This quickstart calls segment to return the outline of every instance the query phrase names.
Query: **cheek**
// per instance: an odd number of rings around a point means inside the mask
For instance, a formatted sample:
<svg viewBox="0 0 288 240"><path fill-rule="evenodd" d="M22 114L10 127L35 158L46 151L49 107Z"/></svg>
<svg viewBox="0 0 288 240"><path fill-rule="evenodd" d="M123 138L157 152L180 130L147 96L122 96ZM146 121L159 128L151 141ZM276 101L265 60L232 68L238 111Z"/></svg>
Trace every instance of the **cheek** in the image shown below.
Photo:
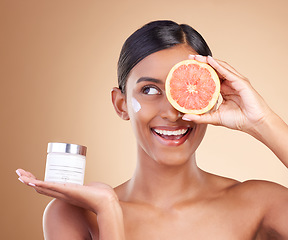
<svg viewBox="0 0 288 240"><path fill-rule="evenodd" d="M135 113L137 113L141 110L141 106L139 102L133 97L131 101L132 108Z"/></svg>
<svg viewBox="0 0 288 240"><path fill-rule="evenodd" d="M131 97L128 105L129 105L128 110L132 115L131 117L133 118L133 114L135 118L150 118L150 119L154 117L159 111L159 101L153 101L149 100L149 101L146 100L141 98Z"/></svg>
<svg viewBox="0 0 288 240"><path fill-rule="evenodd" d="M137 112L137 116L142 119L144 120L144 119L148 121L152 120L155 116L156 117L159 112L159 104L157 102L151 101L139 101L137 105L138 106L140 107L139 111ZM136 107L135 110L137 109Z"/></svg>
<svg viewBox="0 0 288 240"><path fill-rule="evenodd" d="M130 101L129 108L131 110L128 110L131 122L134 127L141 128L145 127L145 125L149 125L152 120L158 115L159 111L159 105L153 101L146 101L140 98L141 99L137 99L133 96Z"/></svg>

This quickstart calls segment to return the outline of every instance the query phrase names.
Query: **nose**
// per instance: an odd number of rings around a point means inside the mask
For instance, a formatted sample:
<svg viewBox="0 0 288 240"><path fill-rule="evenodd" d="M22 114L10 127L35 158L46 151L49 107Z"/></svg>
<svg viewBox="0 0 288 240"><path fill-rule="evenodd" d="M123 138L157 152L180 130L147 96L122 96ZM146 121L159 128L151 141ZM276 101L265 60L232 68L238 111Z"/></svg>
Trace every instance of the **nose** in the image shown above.
<svg viewBox="0 0 288 240"><path fill-rule="evenodd" d="M160 106L161 107L160 112L161 110L160 116L164 119L166 119L172 122L176 122L179 118L182 118L184 114L175 109L170 103L167 98L166 96L161 103Z"/></svg>

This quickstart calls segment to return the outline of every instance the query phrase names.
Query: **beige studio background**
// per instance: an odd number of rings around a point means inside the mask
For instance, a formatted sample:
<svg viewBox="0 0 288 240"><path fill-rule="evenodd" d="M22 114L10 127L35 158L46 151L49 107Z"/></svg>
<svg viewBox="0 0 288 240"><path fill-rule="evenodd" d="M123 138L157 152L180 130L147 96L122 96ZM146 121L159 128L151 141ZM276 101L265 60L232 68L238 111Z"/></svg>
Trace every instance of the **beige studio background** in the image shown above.
<svg viewBox="0 0 288 240"><path fill-rule="evenodd" d="M0 22L1 26L0 49L0 140L1 188L0 239L42 239L42 213L50 198L36 194L34 190L29 188L18 182L15 170L19 167L32 171L41 180L44 176L47 142L54 141L76 143L88 146L86 182L101 181L115 186L130 178L135 164L135 145L129 122L121 121L114 112L110 99L110 89L116 85L116 64L122 43L136 29L149 21L159 19L172 19L178 22L191 24L204 36L216 57L227 61L251 80L254 86L262 95L273 109L288 123L287 95L288 17L287 12L288 4L286 0L265 1L261 0L208 0L204 1L194 0L98 1L54 0L0 0ZM206 170L240 180L255 179L267 179L288 186L288 172L271 152L260 143L245 134L211 126L198 152L198 164Z"/></svg>

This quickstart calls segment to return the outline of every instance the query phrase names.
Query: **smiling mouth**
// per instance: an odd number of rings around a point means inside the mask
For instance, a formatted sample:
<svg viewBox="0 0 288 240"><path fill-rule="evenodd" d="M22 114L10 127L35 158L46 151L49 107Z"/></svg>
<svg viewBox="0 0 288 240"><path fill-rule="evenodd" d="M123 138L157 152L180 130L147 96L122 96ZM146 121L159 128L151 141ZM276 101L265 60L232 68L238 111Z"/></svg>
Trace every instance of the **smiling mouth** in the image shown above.
<svg viewBox="0 0 288 240"><path fill-rule="evenodd" d="M179 140L184 137L189 133L191 132L192 128L188 128L175 130L165 130L152 128L152 131L156 134L162 138L166 139L167 140Z"/></svg>

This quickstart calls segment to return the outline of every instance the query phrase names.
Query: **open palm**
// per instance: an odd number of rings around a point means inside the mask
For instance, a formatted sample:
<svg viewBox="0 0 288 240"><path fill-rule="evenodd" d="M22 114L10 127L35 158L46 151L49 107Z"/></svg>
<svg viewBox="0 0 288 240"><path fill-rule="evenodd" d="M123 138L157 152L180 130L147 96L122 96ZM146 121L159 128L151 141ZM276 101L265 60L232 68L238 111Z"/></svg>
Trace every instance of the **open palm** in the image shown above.
<svg viewBox="0 0 288 240"><path fill-rule="evenodd" d="M18 169L17 172L20 176L19 179L24 183L34 188L38 193L59 199L65 201L69 203L92 211L97 213L99 209L105 208L105 204L109 203L109 201L118 201L117 196L112 187L103 183L90 183L92 184L81 186L83 185L73 184L67 183L67 184L48 182L37 180L35 176L29 172L22 169Z"/></svg>

